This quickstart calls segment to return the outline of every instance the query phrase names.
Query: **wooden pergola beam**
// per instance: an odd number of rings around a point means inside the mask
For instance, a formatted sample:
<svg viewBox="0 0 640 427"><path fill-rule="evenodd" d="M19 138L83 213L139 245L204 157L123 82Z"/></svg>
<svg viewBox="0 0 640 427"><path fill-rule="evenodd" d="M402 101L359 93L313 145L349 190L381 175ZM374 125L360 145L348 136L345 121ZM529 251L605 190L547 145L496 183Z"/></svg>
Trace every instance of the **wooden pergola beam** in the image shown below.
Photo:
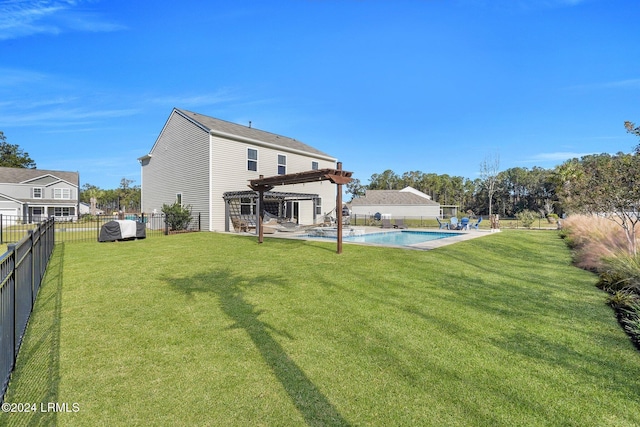
<svg viewBox="0 0 640 427"><path fill-rule="evenodd" d="M337 229L337 254L342 253L342 185L349 183L352 179L352 172L342 171L342 162L337 162L337 169L320 169L284 175L279 175L265 178L261 175L259 179L250 180L249 187L253 190L259 193L259 202L260 210L258 222L258 242L263 243L263 229L264 207L263 200L264 192L272 190L275 186L317 182L327 180L337 185L336 209Z"/></svg>

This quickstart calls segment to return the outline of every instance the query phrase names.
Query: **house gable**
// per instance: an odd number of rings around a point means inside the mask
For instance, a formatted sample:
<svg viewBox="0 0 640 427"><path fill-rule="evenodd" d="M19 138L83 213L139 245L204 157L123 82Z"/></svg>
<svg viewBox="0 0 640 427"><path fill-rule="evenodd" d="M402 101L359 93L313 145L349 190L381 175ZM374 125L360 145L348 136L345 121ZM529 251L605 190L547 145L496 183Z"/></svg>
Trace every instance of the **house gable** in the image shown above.
<svg viewBox="0 0 640 427"><path fill-rule="evenodd" d="M47 175L37 178L33 179L23 182L23 184L29 184L39 186L47 186L60 181L60 179L55 177L51 175Z"/></svg>
<svg viewBox="0 0 640 427"><path fill-rule="evenodd" d="M175 202L177 194L185 205L190 205L193 211L201 214L202 229L213 231L225 230L226 219L224 193L246 190L249 180L256 179L261 175L268 176L306 171L313 169L335 168L336 159L297 140L188 111L174 108L149 153L139 158L142 168L142 207L147 212L159 212L163 204ZM317 206L294 207L292 202L288 208L303 222L311 218L313 212L325 212L324 205L335 199L335 187L321 183L299 184L288 190L294 192L315 193L319 195Z"/></svg>

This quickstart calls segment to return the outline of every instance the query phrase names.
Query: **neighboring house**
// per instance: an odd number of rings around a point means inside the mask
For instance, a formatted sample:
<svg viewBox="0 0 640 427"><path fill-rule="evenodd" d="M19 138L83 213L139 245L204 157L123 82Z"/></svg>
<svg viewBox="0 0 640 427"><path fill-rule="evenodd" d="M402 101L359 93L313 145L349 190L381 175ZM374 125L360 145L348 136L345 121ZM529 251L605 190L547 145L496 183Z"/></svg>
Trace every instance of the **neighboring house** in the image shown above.
<svg viewBox="0 0 640 427"><path fill-rule="evenodd" d="M92 214L91 209L91 205L87 203L81 202L79 204L79 210L80 216ZM103 215L104 211L101 209L94 208L94 215Z"/></svg>
<svg viewBox="0 0 640 427"><path fill-rule="evenodd" d="M354 198L351 202L351 214L356 216L359 215L368 215L372 216L378 213L385 217L397 218L400 217L422 217L435 218L440 216L440 204L431 200L430 196L411 187L407 187L401 190L367 190L364 197Z"/></svg>
<svg viewBox="0 0 640 427"><path fill-rule="evenodd" d="M78 220L79 172L70 172L35 169L0 167L0 214L13 217L20 217L22 221L32 222L53 216L61 220Z"/></svg>
<svg viewBox="0 0 640 427"><path fill-rule="evenodd" d="M141 165L141 195L143 212L160 214L164 204L178 203L184 206L191 206L192 212L200 214L201 229L207 231L226 231L233 229L231 224L240 216L250 220L256 216L256 193L248 188L249 180L318 169L336 169L336 159L314 148L294 139L180 109L173 110L149 153L139 158ZM304 224L322 222L322 216L335 208L336 186L328 181L281 186L265 194L265 204L272 215Z"/></svg>

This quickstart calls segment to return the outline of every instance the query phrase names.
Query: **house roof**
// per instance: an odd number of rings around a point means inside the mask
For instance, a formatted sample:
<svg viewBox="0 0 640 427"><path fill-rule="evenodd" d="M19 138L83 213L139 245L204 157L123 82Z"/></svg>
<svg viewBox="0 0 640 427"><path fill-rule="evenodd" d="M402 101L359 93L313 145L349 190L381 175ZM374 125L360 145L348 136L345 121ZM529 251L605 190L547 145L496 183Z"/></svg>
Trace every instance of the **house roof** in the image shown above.
<svg viewBox="0 0 640 427"><path fill-rule="evenodd" d="M354 198L351 202L352 206L387 205L422 205L439 206L439 203L433 201L408 191L392 190L367 190L365 197Z"/></svg>
<svg viewBox="0 0 640 427"><path fill-rule="evenodd" d="M295 139L271 133L254 128L233 123L186 110L176 108L175 111L191 120L195 122L208 131L212 131L258 141L283 147L289 149L295 150L330 158L334 159L327 154Z"/></svg>
<svg viewBox="0 0 640 427"><path fill-rule="evenodd" d="M22 168L0 167L0 183L10 183L15 184L28 183L28 182L39 178L52 177L69 182L71 184L79 186L79 172L71 172L36 169Z"/></svg>

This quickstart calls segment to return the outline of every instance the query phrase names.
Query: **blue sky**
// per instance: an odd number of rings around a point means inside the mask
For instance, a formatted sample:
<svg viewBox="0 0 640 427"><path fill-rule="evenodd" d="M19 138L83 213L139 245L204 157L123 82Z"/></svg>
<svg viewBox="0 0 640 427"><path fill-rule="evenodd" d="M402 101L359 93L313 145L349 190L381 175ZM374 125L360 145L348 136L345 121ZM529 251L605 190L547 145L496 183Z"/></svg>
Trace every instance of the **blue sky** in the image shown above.
<svg viewBox="0 0 640 427"><path fill-rule="evenodd" d="M0 0L0 127L10 144L18 144L43 169L80 171L81 182L107 189L118 187L123 177L140 184L140 167L136 158L148 153L174 106L189 110L295 138L336 157L365 185L373 173L418 171L477 178L482 160L499 155L501 170L513 167L553 167L569 158L591 153L630 152L639 141L624 131L624 120L640 122L640 32L636 24L640 3L635 0L245 0L224 1L184 0L180 2L160 0Z"/></svg>

